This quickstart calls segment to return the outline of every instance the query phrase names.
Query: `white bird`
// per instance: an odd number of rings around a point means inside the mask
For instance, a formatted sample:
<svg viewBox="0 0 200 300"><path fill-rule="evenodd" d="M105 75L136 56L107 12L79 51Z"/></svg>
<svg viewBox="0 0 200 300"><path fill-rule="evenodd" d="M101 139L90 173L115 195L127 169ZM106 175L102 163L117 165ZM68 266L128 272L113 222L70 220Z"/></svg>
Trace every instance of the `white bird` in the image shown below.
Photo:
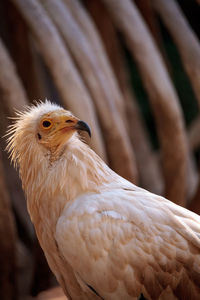
<svg viewBox="0 0 200 300"><path fill-rule="evenodd" d="M27 206L41 246L51 269L56 276L66 295L70 299L88 299L121 300L138 299L144 297L149 300L169 300L173 299L188 300L200 300L200 216L171 202L134 185L115 173L84 143L80 139L76 131L85 129L90 135L90 129L86 123L77 119L71 112L65 110L59 106L46 101L30 108L24 112L20 113L15 123L10 130L8 150L11 154L12 161L18 166L23 187L27 197Z"/></svg>

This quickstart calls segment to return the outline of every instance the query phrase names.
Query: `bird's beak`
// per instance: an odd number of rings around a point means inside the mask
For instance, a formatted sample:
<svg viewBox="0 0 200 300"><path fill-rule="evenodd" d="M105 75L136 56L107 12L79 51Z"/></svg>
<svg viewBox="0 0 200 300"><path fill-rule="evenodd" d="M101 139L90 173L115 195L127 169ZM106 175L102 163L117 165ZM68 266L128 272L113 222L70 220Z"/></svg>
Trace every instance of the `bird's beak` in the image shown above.
<svg viewBox="0 0 200 300"><path fill-rule="evenodd" d="M86 131L91 138L91 132L90 128L86 122L79 120L75 126L75 129L83 131Z"/></svg>

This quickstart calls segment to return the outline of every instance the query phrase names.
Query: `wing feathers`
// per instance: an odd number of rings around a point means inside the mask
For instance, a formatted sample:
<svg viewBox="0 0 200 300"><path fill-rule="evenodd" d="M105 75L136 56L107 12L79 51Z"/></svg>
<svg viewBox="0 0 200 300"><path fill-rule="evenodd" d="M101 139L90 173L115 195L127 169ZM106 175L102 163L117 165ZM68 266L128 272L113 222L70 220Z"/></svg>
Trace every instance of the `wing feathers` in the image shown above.
<svg viewBox="0 0 200 300"><path fill-rule="evenodd" d="M167 200L157 197L153 198L152 194L145 192L141 201L139 203L138 196L141 200L141 190L139 197L137 192L118 190L117 192L88 195L77 198L73 204L64 211L58 222L56 236L59 248L65 258L71 265L75 272L78 272L85 282L94 289L105 299L137 299L141 293L148 299L164 299L174 291L174 295L170 299L200 299L200 241L198 237L200 232L198 218L192 214L187 215L184 209L179 210L175 204L169 204ZM187 298L182 297L187 283Z"/></svg>

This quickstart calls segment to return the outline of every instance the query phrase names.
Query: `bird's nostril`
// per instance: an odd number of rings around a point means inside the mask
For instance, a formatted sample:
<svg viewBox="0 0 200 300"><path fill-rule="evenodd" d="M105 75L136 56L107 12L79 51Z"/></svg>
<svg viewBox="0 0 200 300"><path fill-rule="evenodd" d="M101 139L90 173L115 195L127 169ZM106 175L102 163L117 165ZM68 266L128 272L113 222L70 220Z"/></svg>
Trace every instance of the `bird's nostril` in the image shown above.
<svg viewBox="0 0 200 300"><path fill-rule="evenodd" d="M73 123L73 121L69 119L64 122L68 123Z"/></svg>

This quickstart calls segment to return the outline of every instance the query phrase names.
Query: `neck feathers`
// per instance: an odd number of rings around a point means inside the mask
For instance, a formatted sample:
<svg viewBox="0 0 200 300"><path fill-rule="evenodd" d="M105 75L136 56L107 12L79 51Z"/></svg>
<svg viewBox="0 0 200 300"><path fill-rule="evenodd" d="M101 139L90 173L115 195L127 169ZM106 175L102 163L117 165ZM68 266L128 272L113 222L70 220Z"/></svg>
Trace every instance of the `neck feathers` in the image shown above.
<svg viewBox="0 0 200 300"><path fill-rule="evenodd" d="M61 151L59 156L54 160L51 156L52 152L47 154L36 152L35 151L27 153L27 158L24 152L23 161L20 162L20 171L23 187L27 195L29 209L31 204L38 207L45 201L50 201L56 197L61 197L65 203L72 200L81 194L91 192L99 192L103 186L112 181L117 175L102 161L100 157L85 144L76 137L73 137Z"/></svg>

